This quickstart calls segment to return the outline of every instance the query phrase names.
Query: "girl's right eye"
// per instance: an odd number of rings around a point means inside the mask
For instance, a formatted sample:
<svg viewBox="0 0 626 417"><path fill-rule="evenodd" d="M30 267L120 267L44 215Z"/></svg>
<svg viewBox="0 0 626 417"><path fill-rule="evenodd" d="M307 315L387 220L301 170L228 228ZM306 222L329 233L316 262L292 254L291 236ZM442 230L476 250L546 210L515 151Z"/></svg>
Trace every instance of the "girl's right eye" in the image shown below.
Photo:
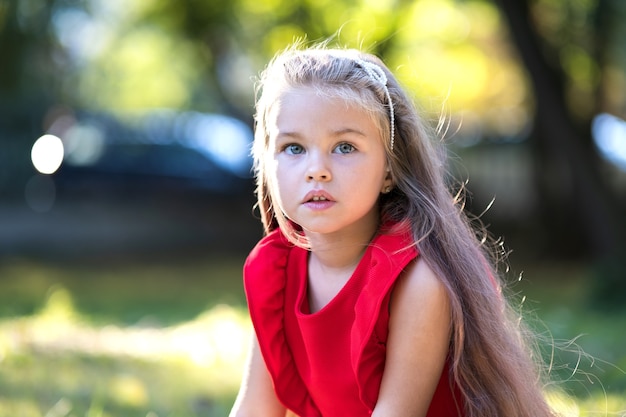
<svg viewBox="0 0 626 417"><path fill-rule="evenodd" d="M289 144L284 147L284 150L287 154L298 155L304 152L304 148L300 145L296 144Z"/></svg>

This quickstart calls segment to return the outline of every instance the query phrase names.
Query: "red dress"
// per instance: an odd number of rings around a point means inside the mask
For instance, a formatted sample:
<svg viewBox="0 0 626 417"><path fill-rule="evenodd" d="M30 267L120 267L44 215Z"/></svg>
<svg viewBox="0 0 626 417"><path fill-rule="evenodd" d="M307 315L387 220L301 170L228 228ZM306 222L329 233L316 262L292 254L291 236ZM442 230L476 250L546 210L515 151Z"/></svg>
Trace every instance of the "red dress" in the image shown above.
<svg viewBox="0 0 626 417"><path fill-rule="evenodd" d="M250 254L244 267L244 282L250 314L264 359L272 379L277 397L289 409L301 417L353 417L370 416L376 404L384 368L388 330L390 295L397 277L406 265L418 255L409 234L379 234L374 238L348 282L326 306L311 315L309 311L307 289L307 267L308 251L290 244L278 229L259 242ZM443 372L426 417L458 417L463 415L461 399L457 389L452 389L447 365Z"/></svg>

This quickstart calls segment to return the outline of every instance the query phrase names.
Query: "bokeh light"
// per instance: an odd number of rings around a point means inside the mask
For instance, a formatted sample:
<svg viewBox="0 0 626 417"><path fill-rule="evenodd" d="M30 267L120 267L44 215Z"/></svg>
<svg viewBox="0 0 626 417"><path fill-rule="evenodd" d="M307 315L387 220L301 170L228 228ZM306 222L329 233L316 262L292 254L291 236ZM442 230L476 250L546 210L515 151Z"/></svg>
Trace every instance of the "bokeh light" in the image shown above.
<svg viewBox="0 0 626 417"><path fill-rule="evenodd" d="M65 141L67 155L66 160L70 165L84 166L93 164L97 162L104 152L105 148L105 138L101 130L94 126L87 124L73 124L67 131L64 137Z"/></svg>
<svg viewBox="0 0 626 417"><path fill-rule="evenodd" d="M47 134L40 137L34 144L31 151L31 159L33 165L37 171L43 174L51 174L57 171L63 161L64 149L61 139L53 135Z"/></svg>
<svg viewBox="0 0 626 417"><path fill-rule="evenodd" d="M594 118L592 125L592 130L595 144L602 156L620 169L626 172L626 121L607 113L602 113Z"/></svg>

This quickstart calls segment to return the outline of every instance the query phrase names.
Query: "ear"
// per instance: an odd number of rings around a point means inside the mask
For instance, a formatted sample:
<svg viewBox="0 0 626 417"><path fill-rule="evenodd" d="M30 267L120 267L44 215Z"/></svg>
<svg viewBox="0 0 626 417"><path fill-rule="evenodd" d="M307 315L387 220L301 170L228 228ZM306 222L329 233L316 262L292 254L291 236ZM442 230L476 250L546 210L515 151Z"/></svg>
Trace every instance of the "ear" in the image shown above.
<svg viewBox="0 0 626 417"><path fill-rule="evenodd" d="M382 188L381 192L384 194L388 193L393 189L394 183L390 168L388 167L386 170L386 175L384 179Z"/></svg>

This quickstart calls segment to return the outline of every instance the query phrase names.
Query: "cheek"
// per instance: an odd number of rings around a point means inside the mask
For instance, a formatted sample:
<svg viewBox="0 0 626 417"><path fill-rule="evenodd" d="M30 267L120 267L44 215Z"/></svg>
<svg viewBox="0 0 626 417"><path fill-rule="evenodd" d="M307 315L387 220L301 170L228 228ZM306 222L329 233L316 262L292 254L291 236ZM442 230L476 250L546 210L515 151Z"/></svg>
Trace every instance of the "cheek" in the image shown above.
<svg viewBox="0 0 626 417"><path fill-rule="evenodd" d="M387 175L387 171L383 165L376 162L375 163L371 163L364 166L360 166L356 169L348 170L352 182L358 187L367 185L373 189L377 189L382 186Z"/></svg>
<svg viewBox="0 0 626 417"><path fill-rule="evenodd" d="M293 180L293 175L289 175L283 164L279 163L276 159L272 159L266 166L268 171L267 172L268 184L272 198L282 209L283 207L284 198L287 198L291 193L290 180Z"/></svg>

